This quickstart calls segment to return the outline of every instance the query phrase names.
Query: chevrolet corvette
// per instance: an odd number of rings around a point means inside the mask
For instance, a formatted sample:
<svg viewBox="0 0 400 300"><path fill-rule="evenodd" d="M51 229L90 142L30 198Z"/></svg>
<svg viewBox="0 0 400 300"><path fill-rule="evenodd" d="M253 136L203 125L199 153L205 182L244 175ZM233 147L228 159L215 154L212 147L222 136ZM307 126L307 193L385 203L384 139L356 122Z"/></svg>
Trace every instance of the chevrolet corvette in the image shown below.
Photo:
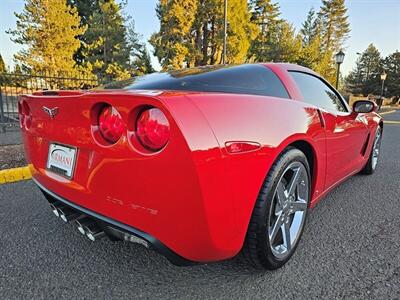
<svg viewBox="0 0 400 300"><path fill-rule="evenodd" d="M201 67L151 74L113 83L88 91L44 91L22 96L19 102L19 115L26 156L35 183L43 193L55 215L66 222L72 221L83 235L93 241L103 237L137 243L157 251L174 264L187 265L225 260L242 253L253 266L268 269L280 268L289 260L299 243L310 209L334 187L355 173L373 174L377 166L384 125L374 102L359 100L350 107L340 94L323 78L309 69L291 64L269 63Z"/></svg>

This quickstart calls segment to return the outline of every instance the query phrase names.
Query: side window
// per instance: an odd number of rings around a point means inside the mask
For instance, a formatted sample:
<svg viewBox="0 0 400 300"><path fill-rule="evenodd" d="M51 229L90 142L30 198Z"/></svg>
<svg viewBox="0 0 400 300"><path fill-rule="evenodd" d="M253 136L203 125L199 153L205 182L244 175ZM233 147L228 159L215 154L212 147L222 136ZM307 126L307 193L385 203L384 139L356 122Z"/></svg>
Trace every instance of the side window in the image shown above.
<svg viewBox="0 0 400 300"><path fill-rule="evenodd" d="M309 103L322 108L333 111L348 112L341 100L333 90L319 78L309 74L295 71L289 71L292 77L296 83L302 94L305 102Z"/></svg>

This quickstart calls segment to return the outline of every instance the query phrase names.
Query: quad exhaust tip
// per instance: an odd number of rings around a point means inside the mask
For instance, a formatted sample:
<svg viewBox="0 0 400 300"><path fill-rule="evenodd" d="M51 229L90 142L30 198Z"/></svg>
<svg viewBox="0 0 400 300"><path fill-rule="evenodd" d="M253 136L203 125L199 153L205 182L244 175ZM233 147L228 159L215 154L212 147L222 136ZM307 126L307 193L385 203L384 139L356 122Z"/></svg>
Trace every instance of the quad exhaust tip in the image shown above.
<svg viewBox="0 0 400 300"><path fill-rule="evenodd" d="M101 230L97 230L99 231L88 231L86 235L91 241L94 241L99 239L105 236L105 232Z"/></svg>
<svg viewBox="0 0 400 300"><path fill-rule="evenodd" d="M62 208L59 208L58 211L59 214L61 219L65 222L68 222L76 219L80 217L81 215L81 214L70 208L66 207Z"/></svg>
<svg viewBox="0 0 400 300"><path fill-rule="evenodd" d="M79 212L72 208L67 206L62 203L54 201L49 200L49 204L53 214L63 220L64 222L75 221L75 225L76 225L79 232L90 240L95 241L107 235L104 231L102 227L91 218Z"/></svg>
<svg viewBox="0 0 400 300"><path fill-rule="evenodd" d="M50 207L52 211L55 216L60 217L60 211L58 210L65 208L65 206L59 203L52 203L51 202Z"/></svg>
<svg viewBox="0 0 400 300"><path fill-rule="evenodd" d="M83 217L75 221L76 224L79 232L83 235L86 235L86 230L87 226L90 226L95 223L93 220L87 217Z"/></svg>
<svg viewBox="0 0 400 300"><path fill-rule="evenodd" d="M94 241L101 238L105 236L105 232L103 231L101 227L100 227L95 223L88 225L84 228L85 230L86 236L92 241Z"/></svg>
<svg viewBox="0 0 400 300"><path fill-rule="evenodd" d="M102 228L96 224L97 223L88 217L84 217L75 221L76 224L79 232L83 235L85 235L89 240L94 241L99 239L105 236L106 235Z"/></svg>

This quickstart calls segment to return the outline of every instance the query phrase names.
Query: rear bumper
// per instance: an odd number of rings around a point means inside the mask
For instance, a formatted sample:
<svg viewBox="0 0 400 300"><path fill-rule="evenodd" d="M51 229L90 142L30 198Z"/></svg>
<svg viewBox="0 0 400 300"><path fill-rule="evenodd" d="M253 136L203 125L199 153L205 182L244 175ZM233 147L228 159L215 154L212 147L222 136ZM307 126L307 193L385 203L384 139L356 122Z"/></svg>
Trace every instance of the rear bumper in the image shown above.
<svg viewBox="0 0 400 300"><path fill-rule="evenodd" d="M33 179L36 184L49 202L59 202L83 215L90 217L103 228L106 233L111 237L118 240L127 240L126 236L133 236L147 243L147 246L151 249L155 250L164 256L173 264L179 266L188 266L198 264L198 262L194 262L184 258L173 251L166 246L156 238L140 230L107 217L85 208L73 203L66 199L54 193L43 186L37 180Z"/></svg>

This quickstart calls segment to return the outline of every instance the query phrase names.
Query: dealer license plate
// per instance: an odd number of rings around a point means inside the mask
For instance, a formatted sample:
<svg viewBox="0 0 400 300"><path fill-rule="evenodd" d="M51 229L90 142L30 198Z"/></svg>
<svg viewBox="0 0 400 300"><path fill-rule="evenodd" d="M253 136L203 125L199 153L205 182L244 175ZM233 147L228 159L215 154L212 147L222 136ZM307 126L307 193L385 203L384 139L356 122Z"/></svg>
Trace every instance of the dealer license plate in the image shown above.
<svg viewBox="0 0 400 300"><path fill-rule="evenodd" d="M70 179L72 178L75 164L77 148L63 145L55 143L51 143L49 147L48 157L47 164L47 169Z"/></svg>

